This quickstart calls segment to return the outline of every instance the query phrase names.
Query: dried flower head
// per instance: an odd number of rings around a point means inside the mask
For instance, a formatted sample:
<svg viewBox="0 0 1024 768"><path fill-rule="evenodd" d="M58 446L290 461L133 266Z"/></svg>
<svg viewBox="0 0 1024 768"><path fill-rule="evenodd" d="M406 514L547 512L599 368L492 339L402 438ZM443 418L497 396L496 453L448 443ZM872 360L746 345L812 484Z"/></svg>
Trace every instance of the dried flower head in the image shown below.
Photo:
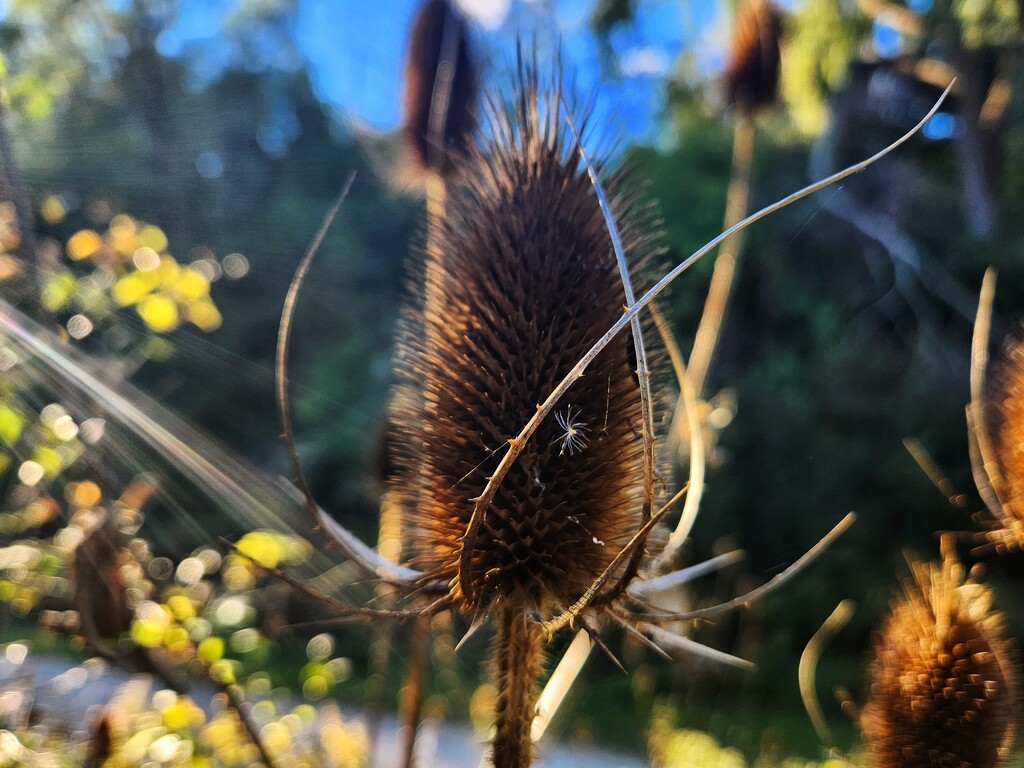
<svg viewBox="0 0 1024 768"><path fill-rule="evenodd" d="M403 134L410 162L420 170L446 175L452 169L452 152L460 150L465 144L473 123L473 103L477 92L476 77L470 58L466 23L447 0L430 0L422 6L414 20L405 70L405 88L403 100Z"/></svg>
<svg viewBox="0 0 1024 768"><path fill-rule="evenodd" d="M1003 764L1015 738L1017 707L1016 677L1000 613L992 612L992 592L966 575L952 551L946 551L942 565L918 563L913 566L913 579L904 584L904 594L894 602L891 614L878 635L870 668L870 694L860 722L874 765L879 768L912 767L986 768Z"/></svg>
<svg viewBox="0 0 1024 768"><path fill-rule="evenodd" d="M120 574L122 543L119 531L109 522L102 522L86 534L75 550L71 561L72 606L79 614L80 625L87 640L94 645L99 639L115 640L129 631L133 612L129 607L124 584Z"/></svg>
<svg viewBox="0 0 1024 768"><path fill-rule="evenodd" d="M443 261L443 269L430 270L419 305L407 312L398 368L400 387L394 422L400 431L398 485L415 489L416 505L407 523L415 539L416 566L449 584L457 603L464 593L458 581L459 561L473 505L510 440L603 331L621 315L623 288L600 207L566 126L560 83L541 84L535 71L520 65L517 92L508 111L493 109L491 137L467 153L465 180L450 186L446 214L427 246L427 258ZM498 491L472 553L473 612L509 599L532 610L544 611L576 601L639 527L643 478L639 390L629 338L621 335L599 356L571 392L571 405L544 423ZM627 253L636 261L650 250L649 224L641 210L622 195L620 177L610 184Z"/></svg>
<svg viewBox="0 0 1024 768"><path fill-rule="evenodd" d="M726 93L728 103L749 114L774 102L779 78L780 58L781 17L770 0L744 0L737 11L726 69Z"/></svg>

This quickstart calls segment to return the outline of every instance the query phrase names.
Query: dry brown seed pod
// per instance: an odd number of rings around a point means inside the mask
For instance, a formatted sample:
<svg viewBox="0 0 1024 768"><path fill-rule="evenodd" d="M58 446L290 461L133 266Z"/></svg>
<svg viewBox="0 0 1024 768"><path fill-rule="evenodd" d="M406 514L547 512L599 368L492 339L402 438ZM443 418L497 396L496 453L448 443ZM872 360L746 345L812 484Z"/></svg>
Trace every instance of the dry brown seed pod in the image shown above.
<svg viewBox="0 0 1024 768"><path fill-rule="evenodd" d="M476 76L470 57L467 24L447 0L430 0L422 6L413 23L405 71L405 89L403 97L403 136L410 163L419 170L446 175L452 170L452 155L464 147L473 124L473 109L477 91Z"/></svg>
<svg viewBox="0 0 1024 768"><path fill-rule="evenodd" d="M129 631L132 617L120 571L122 547L121 535L111 522L105 520L88 532L74 551L70 573L73 590L71 601L72 607L78 612L83 635L91 645L96 646L102 640L116 640Z"/></svg>
<svg viewBox="0 0 1024 768"><path fill-rule="evenodd" d="M770 0L744 0L737 12L725 74L727 102L748 114L775 102L780 68L780 40L782 29L781 16Z"/></svg>
<svg viewBox="0 0 1024 768"><path fill-rule="evenodd" d="M988 768L1004 764L1014 741L1018 711L1016 675L1010 644L1005 635L1001 614L992 610L992 593L984 586L966 576L948 540L942 564L914 563L913 578L904 584L904 594L893 602L892 612L876 638L873 658L869 670L870 693L860 721L872 762L878 768L935 768Z"/></svg>
<svg viewBox="0 0 1024 768"><path fill-rule="evenodd" d="M465 180L450 186L446 212L426 250L426 258L443 261L443 269L426 269L427 283L419 304L406 312L398 365L399 391L395 406L397 484L418 499L408 521L417 567L430 577L449 583L456 603L465 595L458 580L459 560L473 505L510 440L589 347L596 336L622 315L623 289L599 204L566 128L560 82L541 84L536 73L521 64L516 93L509 111L493 110L491 137L467 153ZM643 475L639 393L630 338L622 336L614 340L563 400L560 419L548 419L528 446L496 495L472 552L473 599L462 606L468 612L486 611L506 599L540 613L577 600L639 527ZM626 250L635 261L650 253L649 220L621 192L621 178L609 184Z"/></svg>

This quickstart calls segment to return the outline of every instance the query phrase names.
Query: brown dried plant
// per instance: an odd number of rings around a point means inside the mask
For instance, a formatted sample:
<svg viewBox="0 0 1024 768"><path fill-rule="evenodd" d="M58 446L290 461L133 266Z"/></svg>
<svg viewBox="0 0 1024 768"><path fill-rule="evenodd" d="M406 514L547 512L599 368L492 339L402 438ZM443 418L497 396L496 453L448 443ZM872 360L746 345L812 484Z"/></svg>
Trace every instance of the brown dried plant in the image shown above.
<svg viewBox="0 0 1024 768"><path fill-rule="evenodd" d="M728 103L748 115L773 103L776 98L780 67L780 41L782 30L782 21L778 11L770 0L744 0L739 7L734 24L729 55L726 65L726 95Z"/></svg>
<svg viewBox="0 0 1024 768"><path fill-rule="evenodd" d="M1000 613L992 611L992 592L967 574L955 556L951 536L945 536L942 564L918 562L912 565L913 578L904 583L902 595L894 601L890 615L877 636L869 671L870 693L860 720L863 734L874 765L878 768L946 767L951 768L988 768L1004 764L1014 741L1018 712L1017 675Z"/></svg>
<svg viewBox="0 0 1024 768"><path fill-rule="evenodd" d="M453 160L465 147L472 129L474 100L476 96L476 76L470 57L467 24L447 0L429 0L420 9L413 22L404 76L405 89L403 97L403 136L407 157L413 169L446 177L453 170Z"/></svg>
<svg viewBox="0 0 1024 768"><path fill-rule="evenodd" d="M495 766L529 766L533 751L531 734L544 641L564 627L584 628L599 645L598 621L608 619L671 650L700 651L737 664L746 662L702 647L682 635L688 624L750 603L794 576L853 522L850 514L817 545L769 583L724 604L686 613L659 611L651 601L715 566L715 562L648 578L645 542L683 491L654 512L654 438L650 373L639 314L670 282L729 235L792 202L864 168L907 139L912 133L873 157L759 211L733 227L668 272L641 296L634 295L630 268L654 247L649 217L626 193L622 174L612 174L607 195L598 177L606 162L592 163L583 150L558 77L545 82L522 57L510 105L490 101L487 128L466 151L459 180L450 185L445 213L428 235L424 287L406 313L398 363L399 383L392 422L398 432L395 486L410 499L405 524L412 542L412 560L397 565L371 549L319 508L308 489L295 448L287 394L287 360L295 300L310 263L345 194L340 197L300 264L285 303L279 336L277 393L285 440L297 479L317 528L353 563L407 597L394 608L371 608L321 594L282 573L278 576L332 607L341 622L371 617L408 619L450 610L471 622L470 633L491 617L497 624L493 666L498 688L492 756ZM632 342L619 334L630 326Z"/></svg>

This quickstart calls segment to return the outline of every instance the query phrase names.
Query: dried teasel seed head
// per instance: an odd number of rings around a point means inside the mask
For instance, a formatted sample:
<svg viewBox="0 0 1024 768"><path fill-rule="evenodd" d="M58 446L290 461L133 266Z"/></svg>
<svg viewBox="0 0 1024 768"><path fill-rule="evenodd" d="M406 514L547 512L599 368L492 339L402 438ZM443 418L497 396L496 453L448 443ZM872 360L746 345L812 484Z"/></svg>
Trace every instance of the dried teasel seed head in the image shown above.
<svg viewBox="0 0 1024 768"><path fill-rule="evenodd" d="M132 614L120 573L122 546L120 533L111 522L107 521L98 525L88 532L74 551L70 572L73 591L71 602L73 608L79 613L80 623L87 640L94 643L97 638L114 640L129 632Z"/></svg>
<svg viewBox="0 0 1024 768"><path fill-rule="evenodd" d="M1004 764L1011 748L1016 728L1017 706L1016 676L1000 614L991 611L992 595L987 588L967 577L952 551L945 553L943 565L919 563L913 566L914 579L904 585L904 595L894 602L892 612L877 637L870 669L870 694L860 723L876 768L947 766L951 768L987 768Z"/></svg>
<svg viewBox="0 0 1024 768"><path fill-rule="evenodd" d="M631 341L625 333L613 340L557 406L562 418L547 417L504 479L473 542L464 541L475 502L512 439L595 340L620 317L625 296L601 210L567 127L560 81L542 83L531 66L520 63L512 104L492 110L489 135L468 151L462 180L449 186L446 210L427 247L427 282L419 303L406 311L397 367L398 388L392 421L396 429L397 488L411 489L415 502L406 525L412 535L416 566L433 578L448 581L456 604L466 611L487 611L501 600L542 611L577 600L640 526L643 477L640 398ZM649 215L623 192L623 176L612 175L607 185L628 256L635 265L652 251L653 228ZM462 546L470 546L472 590L462 590L458 577Z"/></svg>
<svg viewBox="0 0 1024 768"><path fill-rule="evenodd" d="M773 103L776 97L780 65L780 41L782 26L780 14L770 0L743 0L737 12L726 69L726 101L748 115Z"/></svg>
<svg viewBox="0 0 1024 768"><path fill-rule="evenodd" d="M430 0L420 8L413 24L405 71L405 89L403 99L403 137L410 164L420 171L430 171L444 176L452 172L452 155L463 148L474 121L473 111L477 88L476 75L470 57L467 24L447 0Z"/></svg>

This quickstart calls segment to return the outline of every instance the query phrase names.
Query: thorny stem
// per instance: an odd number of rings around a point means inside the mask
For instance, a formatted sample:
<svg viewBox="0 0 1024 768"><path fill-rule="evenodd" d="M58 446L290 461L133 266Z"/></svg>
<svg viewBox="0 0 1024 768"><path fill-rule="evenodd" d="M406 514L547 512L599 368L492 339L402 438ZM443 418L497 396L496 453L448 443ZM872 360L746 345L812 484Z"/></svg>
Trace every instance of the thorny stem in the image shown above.
<svg viewBox="0 0 1024 768"><path fill-rule="evenodd" d="M410 640L412 646L408 672L403 689L401 701L403 740L403 768L415 768L415 745L422 712L423 683L431 629L429 616L422 616L415 622Z"/></svg>
<svg viewBox="0 0 1024 768"><path fill-rule="evenodd" d="M537 701L537 683L542 659L543 637L538 625L527 618L520 606L508 600L499 610L497 633L493 656L495 667L495 683L498 692L495 704L495 731L492 743L492 761L494 768L526 768L532 763L533 747L531 739L531 728Z"/></svg>
<svg viewBox="0 0 1024 768"><path fill-rule="evenodd" d="M235 686L222 680L211 670L208 676L211 681L215 683L226 696L231 707L236 713L250 740L259 752L262 760L267 768L277 768L278 765L269 754L259 735L259 730L256 725L251 719L243 701L234 690Z"/></svg>
<svg viewBox="0 0 1024 768"><path fill-rule="evenodd" d="M722 233L675 267L653 286L604 333L553 390L515 438L510 438L510 448L499 463L480 496L475 499L475 505L464 537L459 576L461 588L465 588L471 562L472 549L467 544L475 541L487 510L505 477L544 418L548 416L568 389L583 376L585 371L601 351L659 294L674 280L700 258L733 234L769 215L801 199L863 170L905 143L927 123L943 103L953 84L952 82L921 121L903 136L874 155L833 175L806 187L758 211Z"/></svg>

